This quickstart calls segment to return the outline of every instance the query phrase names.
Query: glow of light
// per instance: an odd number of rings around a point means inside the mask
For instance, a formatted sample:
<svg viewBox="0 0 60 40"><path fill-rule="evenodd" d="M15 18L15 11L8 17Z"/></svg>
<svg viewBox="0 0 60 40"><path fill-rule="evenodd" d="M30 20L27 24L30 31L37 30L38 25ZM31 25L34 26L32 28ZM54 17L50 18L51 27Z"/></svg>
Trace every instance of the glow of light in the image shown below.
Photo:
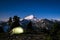
<svg viewBox="0 0 60 40"><path fill-rule="evenodd" d="M10 34L20 34L24 32L24 31L22 27L17 27L12 29L12 33Z"/></svg>

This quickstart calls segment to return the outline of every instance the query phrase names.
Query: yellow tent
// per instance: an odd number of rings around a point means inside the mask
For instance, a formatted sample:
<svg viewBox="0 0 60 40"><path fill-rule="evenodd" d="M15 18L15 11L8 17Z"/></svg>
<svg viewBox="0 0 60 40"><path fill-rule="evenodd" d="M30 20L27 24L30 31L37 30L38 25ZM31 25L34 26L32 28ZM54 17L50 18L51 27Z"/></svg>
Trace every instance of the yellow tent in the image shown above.
<svg viewBox="0 0 60 40"><path fill-rule="evenodd" d="M11 34L20 34L24 32L24 29L21 27L16 27L11 30Z"/></svg>

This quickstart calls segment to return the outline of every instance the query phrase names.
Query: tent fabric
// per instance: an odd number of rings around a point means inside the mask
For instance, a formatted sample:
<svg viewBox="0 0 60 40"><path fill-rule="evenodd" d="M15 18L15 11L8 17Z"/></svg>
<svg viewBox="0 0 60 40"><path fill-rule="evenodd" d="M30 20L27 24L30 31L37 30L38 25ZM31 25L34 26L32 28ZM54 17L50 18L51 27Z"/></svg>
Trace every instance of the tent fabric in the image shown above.
<svg viewBox="0 0 60 40"><path fill-rule="evenodd" d="M24 29L21 27L16 27L11 30L12 33L10 34L19 34L24 32Z"/></svg>

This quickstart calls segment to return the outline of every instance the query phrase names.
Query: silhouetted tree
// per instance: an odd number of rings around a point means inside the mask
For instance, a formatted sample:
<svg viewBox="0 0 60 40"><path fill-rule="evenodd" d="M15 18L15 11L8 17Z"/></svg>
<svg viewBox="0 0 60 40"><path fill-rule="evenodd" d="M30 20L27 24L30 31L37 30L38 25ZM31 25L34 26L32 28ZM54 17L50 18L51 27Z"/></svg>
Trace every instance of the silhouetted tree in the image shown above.
<svg viewBox="0 0 60 40"><path fill-rule="evenodd" d="M14 16L13 18L13 22L11 28L17 27L20 26L19 21L20 23L19 18L18 16Z"/></svg>
<svg viewBox="0 0 60 40"><path fill-rule="evenodd" d="M0 27L0 33L4 32L4 31L2 27Z"/></svg>
<svg viewBox="0 0 60 40"><path fill-rule="evenodd" d="M30 33L34 33L33 26L32 28L32 23L31 20L27 26L27 32Z"/></svg>
<svg viewBox="0 0 60 40"><path fill-rule="evenodd" d="M31 20L27 26L28 29L32 29L32 23Z"/></svg>
<svg viewBox="0 0 60 40"><path fill-rule="evenodd" d="M9 17L8 24L10 27L12 24L12 17Z"/></svg>

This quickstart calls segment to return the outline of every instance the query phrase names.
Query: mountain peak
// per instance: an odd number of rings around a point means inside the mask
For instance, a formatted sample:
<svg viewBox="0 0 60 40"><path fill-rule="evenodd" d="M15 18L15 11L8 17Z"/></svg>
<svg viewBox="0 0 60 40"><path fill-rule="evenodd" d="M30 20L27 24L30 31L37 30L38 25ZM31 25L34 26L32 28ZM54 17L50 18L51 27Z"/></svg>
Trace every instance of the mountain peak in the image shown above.
<svg viewBox="0 0 60 40"><path fill-rule="evenodd" d="M34 15L28 15L30 16L26 16L24 19L30 20L34 18Z"/></svg>

